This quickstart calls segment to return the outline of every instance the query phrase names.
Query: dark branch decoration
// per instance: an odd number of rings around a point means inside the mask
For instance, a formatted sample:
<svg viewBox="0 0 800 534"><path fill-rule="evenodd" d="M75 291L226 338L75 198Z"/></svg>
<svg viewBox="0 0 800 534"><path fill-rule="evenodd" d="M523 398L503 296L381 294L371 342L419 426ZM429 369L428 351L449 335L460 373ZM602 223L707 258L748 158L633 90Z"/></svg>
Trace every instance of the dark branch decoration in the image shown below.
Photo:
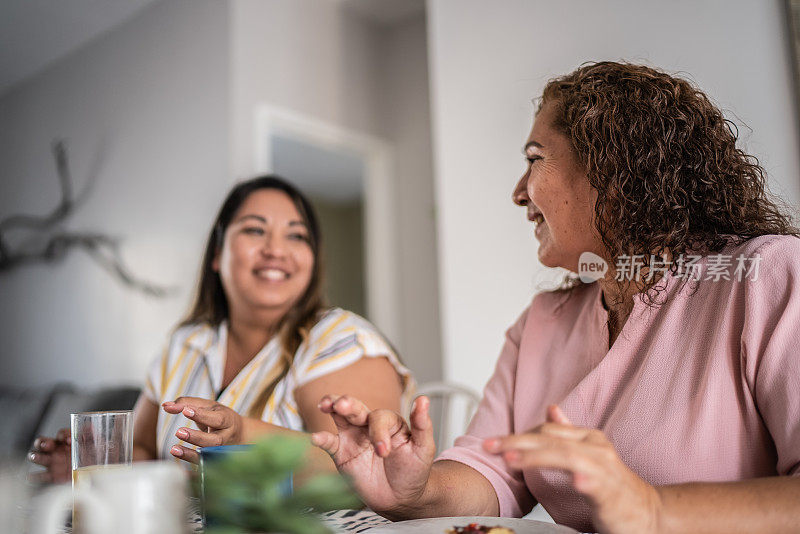
<svg viewBox="0 0 800 534"><path fill-rule="evenodd" d="M9 271L22 265L34 263L54 263L63 259L71 249L82 249L104 269L128 287L154 297L161 298L174 294L177 288L161 286L136 277L124 263L121 256L120 243L118 239L107 235L85 232L69 232L58 226L71 216L81 200L73 195L72 180L69 168L66 148L63 140L57 140L52 144L61 191L61 200L52 212L45 216L39 216L23 214L13 215L0 221L0 273ZM15 248L11 247L8 240L8 232L20 229L25 229L35 234Z"/></svg>

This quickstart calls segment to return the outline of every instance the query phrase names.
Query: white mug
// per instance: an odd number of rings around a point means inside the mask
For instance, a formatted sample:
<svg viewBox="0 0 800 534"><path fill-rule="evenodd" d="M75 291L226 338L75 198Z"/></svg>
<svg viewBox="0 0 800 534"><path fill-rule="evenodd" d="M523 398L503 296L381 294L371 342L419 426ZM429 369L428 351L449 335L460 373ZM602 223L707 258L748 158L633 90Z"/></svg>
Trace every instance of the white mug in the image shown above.
<svg viewBox="0 0 800 534"><path fill-rule="evenodd" d="M0 463L0 528L4 533L19 534L28 531L27 526L29 522L28 504L30 500L30 487L26 480L28 465L8 464Z"/></svg>
<svg viewBox="0 0 800 534"><path fill-rule="evenodd" d="M81 534L184 534L187 530L186 504L187 500L187 472L173 461L137 462L127 469L98 470L88 474L88 484L74 489L66 486L49 489L40 501L40 512L36 514L38 525L33 531L38 534L49 534L61 531L65 510L73 504L79 511Z"/></svg>

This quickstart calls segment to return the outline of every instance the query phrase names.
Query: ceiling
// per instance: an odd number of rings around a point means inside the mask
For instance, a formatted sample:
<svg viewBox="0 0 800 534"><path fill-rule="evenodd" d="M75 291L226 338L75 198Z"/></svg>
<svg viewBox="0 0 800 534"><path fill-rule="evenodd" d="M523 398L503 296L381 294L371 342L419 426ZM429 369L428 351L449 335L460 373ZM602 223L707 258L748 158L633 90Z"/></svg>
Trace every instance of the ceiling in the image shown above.
<svg viewBox="0 0 800 534"><path fill-rule="evenodd" d="M5 93L15 84L44 69L51 63L79 48L100 35L123 23L155 0L0 0L0 94ZM399 23L424 13L425 0L314 0L338 2L347 11L373 24L385 26Z"/></svg>
<svg viewBox="0 0 800 534"><path fill-rule="evenodd" d="M66 55L125 21L154 0L1 0L0 5L0 94L4 93L16 83L42 70L52 62Z"/></svg>

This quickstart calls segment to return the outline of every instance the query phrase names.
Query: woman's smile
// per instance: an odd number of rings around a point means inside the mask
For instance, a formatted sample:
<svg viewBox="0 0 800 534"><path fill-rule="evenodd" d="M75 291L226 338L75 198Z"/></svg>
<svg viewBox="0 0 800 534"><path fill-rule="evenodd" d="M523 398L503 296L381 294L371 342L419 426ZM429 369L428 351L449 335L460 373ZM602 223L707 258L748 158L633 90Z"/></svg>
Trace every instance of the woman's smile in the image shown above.
<svg viewBox="0 0 800 534"><path fill-rule="evenodd" d="M534 231L535 237L540 241L545 230L546 222L544 216L536 207L531 204L528 209L528 220L532 222L534 226Z"/></svg>
<svg viewBox="0 0 800 534"><path fill-rule="evenodd" d="M537 240L541 241L547 229L546 227L546 223L542 218L541 222L534 222L534 234Z"/></svg>
<svg viewBox="0 0 800 534"><path fill-rule="evenodd" d="M291 276L288 272L278 268L268 267L266 268L258 268L253 270L253 273L261 280L269 282L282 282L287 280Z"/></svg>

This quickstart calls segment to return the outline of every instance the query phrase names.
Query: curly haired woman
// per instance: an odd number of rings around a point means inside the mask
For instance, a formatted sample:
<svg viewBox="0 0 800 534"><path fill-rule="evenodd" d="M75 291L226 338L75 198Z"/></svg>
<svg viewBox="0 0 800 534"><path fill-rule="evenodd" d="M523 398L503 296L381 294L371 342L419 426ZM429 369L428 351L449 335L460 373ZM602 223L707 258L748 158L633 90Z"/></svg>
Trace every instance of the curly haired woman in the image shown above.
<svg viewBox="0 0 800 534"><path fill-rule="evenodd" d="M465 436L433 462L435 452L427 398L418 398L408 424L392 411L371 411L356 398L327 396L321 410L334 415L340 433L316 432L314 442L331 454L340 470L351 475L359 492L373 509L392 519L433 516L486 515L521 516L539 501L556 521L586 532L800 532L800 240L791 222L765 192L765 175L757 160L736 147L737 130L698 88L683 80L644 66L606 62L586 65L547 84L524 152L528 165L512 196L534 224L540 262L579 273L589 251L607 264L607 273L594 282L571 275L560 290L538 294L511 329L481 404Z"/></svg>

